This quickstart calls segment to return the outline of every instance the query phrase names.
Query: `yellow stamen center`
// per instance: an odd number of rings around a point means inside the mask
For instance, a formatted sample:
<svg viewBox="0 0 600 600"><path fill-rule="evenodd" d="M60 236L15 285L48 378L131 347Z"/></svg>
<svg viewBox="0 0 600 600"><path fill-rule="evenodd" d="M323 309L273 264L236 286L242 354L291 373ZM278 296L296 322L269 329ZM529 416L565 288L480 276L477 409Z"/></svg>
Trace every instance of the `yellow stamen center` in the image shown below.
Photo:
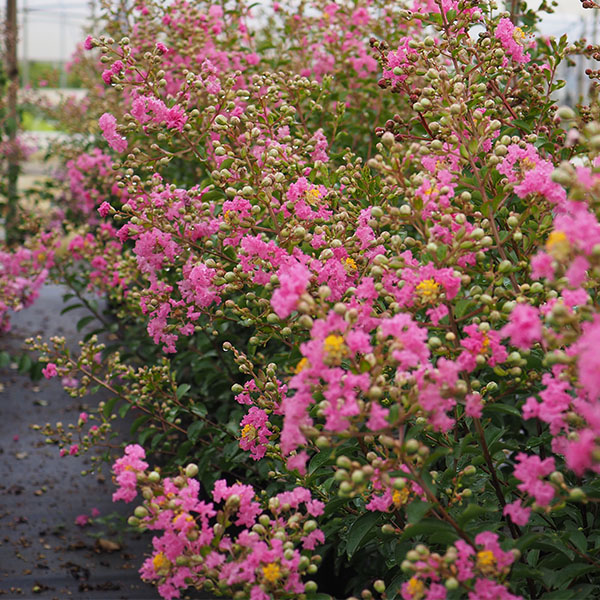
<svg viewBox="0 0 600 600"><path fill-rule="evenodd" d="M522 43L526 36L522 29L520 27L516 27L513 32L513 37L514 41L520 44Z"/></svg>
<svg viewBox="0 0 600 600"><path fill-rule="evenodd" d="M224 220L229 223L230 221L231 223L232 216L232 212L229 210L227 210L224 214Z"/></svg>
<svg viewBox="0 0 600 600"><path fill-rule="evenodd" d="M168 560L163 552L159 552L153 557L152 562L155 571L157 572L162 569L168 569L172 563Z"/></svg>
<svg viewBox="0 0 600 600"><path fill-rule="evenodd" d="M404 504L407 500L409 496L409 491L406 487L401 490L394 490L392 497L393 504L397 507L399 507Z"/></svg>
<svg viewBox="0 0 600 600"><path fill-rule="evenodd" d="M324 350L328 357L335 359L341 359L345 355L346 351L346 347L344 343L344 338L339 335L331 334L325 338L324 343Z"/></svg>
<svg viewBox="0 0 600 600"><path fill-rule="evenodd" d="M263 575L266 580L271 583L276 583L280 577L281 573L279 565L277 563L271 562L262 568Z"/></svg>
<svg viewBox="0 0 600 600"><path fill-rule="evenodd" d="M490 342L489 338L487 334L484 334L484 338L483 339L481 353L484 354L488 351L490 346Z"/></svg>
<svg viewBox="0 0 600 600"><path fill-rule="evenodd" d="M311 188L313 189L307 191L306 194L306 199L308 203L312 205L313 204L317 203L323 196L322 192L317 188Z"/></svg>
<svg viewBox="0 0 600 600"><path fill-rule="evenodd" d="M435 195L439 194L439 189L436 187L433 186L431 187L425 191L425 195L429 196L431 195Z"/></svg>
<svg viewBox="0 0 600 600"><path fill-rule="evenodd" d="M488 550L484 550L477 553L477 563L479 567L487 567L494 566L496 562L496 559L492 551Z"/></svg>
<svg viewBox="0 0 600 600"><path fill-rule="evenodd" d="M521 165L527 170L531 170L535 168L536 167L536 163L528 157L524 157L521 161Z"/></svg>
<svg viewBox="0 0 600 600"><path fill-rule="evenodd" d="M435 300L439 291L439 284L433 279L427 279L422 281L416 286L416 290L419 295L423 301L427 302Z"/></svg>
<svg viewBox="0 0 600 600"><path fill-rule="evenodd" d="M295 368L294 371L297 375L299 373L307 367L309 363L308 359L304 356L298 363Z"/></svg>
<svg viewBox="0 0 600 600"><path fill-rule="evenodd" d="M568 256L570 249L570 243L566 234L560 230L556 230L551 232L546 242L546 249L551 255L560 260L565 258Z"/></svg>
<svg viewBox="0 0 600 600"><path fill-rule="evenodd" d="M246 424L243 428L241 434L242 438L246 439L250 441L254 440L257 434L256 429L253 425L249 424Z"/></svg>
<svg viewBox="0 0 600 600"><path fill-rule="evenodd" d="M350 257L346 257L344 262L347 269L351 270L349 271L357 270L358 266L354 259Z"/></svg>
<svg viewBox="0 0 600 600"><path fill-rule="evenodd" d="M418 595L422 595L425 590L425 586L423 582L415 577L411 577L411 578L408 582L408 592L414 597Z"/></svg>

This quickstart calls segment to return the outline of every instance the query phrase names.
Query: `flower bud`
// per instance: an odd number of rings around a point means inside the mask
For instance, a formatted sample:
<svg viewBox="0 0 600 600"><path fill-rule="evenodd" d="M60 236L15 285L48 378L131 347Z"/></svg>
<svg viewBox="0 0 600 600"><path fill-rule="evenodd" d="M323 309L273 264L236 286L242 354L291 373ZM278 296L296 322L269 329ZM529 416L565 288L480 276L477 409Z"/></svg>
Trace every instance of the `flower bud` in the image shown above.
<svg viewBox="0 0 600 600"><path fill-rule="evenodd" d="M405 442L405 449L408 454L412 454L416 453L419 449L419 442L415 439L410 439Z"/></svg>
<svg viewBox="0 0 600 600"><path fill-rule="evenodd" d="M148 510L143 506L139 506L135 508L134 513L135 517L139 518L140 519L148 516Z"/></svg>
<svg viewBox="0 0 600 600"><path fill-rule="evenodd" d="M586 499L586 495L584 491L580 488L577 487L572 489L569 492L569 499L576 502L584 501Z"/></svg>
<svg viewBox="0 0 600 600"><path fill-rule="evenodd" d="M159 473L156 471L151 471L148 476L148 480L153 483L157 483L159 482L161 478Z"/></svg>
<svg viewBox="0 0 600 600"><path fill-rule="evenodd" d="M454 590L458 589L459 585L459 583L457 579L453 577L451 577L445 581L445 585L446 589L450 590Z"/></svg>
<svg viewBox="0 0 600 600"><path fill-rule="evenodd" d="M193 463L191 463L186 466L185 473L188 478L192 478L196 476L198 474L199 470L198 466Z"/></svg>

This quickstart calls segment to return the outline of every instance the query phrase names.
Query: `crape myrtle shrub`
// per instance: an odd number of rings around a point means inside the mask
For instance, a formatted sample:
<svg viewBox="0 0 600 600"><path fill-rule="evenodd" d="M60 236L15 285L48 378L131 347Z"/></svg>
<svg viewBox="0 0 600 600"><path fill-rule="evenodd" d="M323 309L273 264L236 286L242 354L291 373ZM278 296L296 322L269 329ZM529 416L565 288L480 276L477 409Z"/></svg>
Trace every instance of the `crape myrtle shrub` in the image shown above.
<svg viewBox="0 0 600 600"><path fill-rule="evenodd" d="M600 318L598 314L600 146L597 103L560 111L552 102L557 64L571 53L596 54L597 48L534 37L537 12L521 6L502 14L493 2L417 1L416 5L360 0L345 3L275 4L261 21L243 3L141 2L130 10L106 6L107 35L87 38L74 67L92 91L79 111L84 128L97 118L101 134L93 145L72 152L65 166L65 194L73 215L64 240L53 247L56 274L103 324L108 342L88 334L76 356L60 338L30 342L43 356L46 377L58 376L75 397L103 385L114 395L95 415L82 414L77 424L41 428L68 455L109 444L112 412L135 414L132 432L138 438L115 463L116 499L138 502L129 523L156 534L141 573L166 598L177 598L188 586L235 598L325 598L314 580L323 556L343 579L344 592L367 598L442 599L595 598L599 587L599 552ZM85 293L92 290L109 298L117 320L107 319Z"/></svg>

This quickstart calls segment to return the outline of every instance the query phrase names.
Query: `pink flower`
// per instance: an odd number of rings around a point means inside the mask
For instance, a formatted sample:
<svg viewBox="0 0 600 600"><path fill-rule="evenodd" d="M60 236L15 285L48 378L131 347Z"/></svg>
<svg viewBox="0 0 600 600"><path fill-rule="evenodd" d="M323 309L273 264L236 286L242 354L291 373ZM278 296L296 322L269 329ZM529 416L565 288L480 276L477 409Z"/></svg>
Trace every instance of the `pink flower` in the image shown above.
<svg viewBox="0 0 600 600"><path fill-rule="evenodd" d="M579 372L579 380L583 388L588 394L590 398L596 400L600 395L600 353L598 350L600 342L600 316L593 323L586 326L583 334L577 343L578 357L577 363Z"/></svg>
<svg viewBox="0 0 600 600"><path fill-rule="evenodd" d="M240 446L243 450L250 451L253 459L258 460L262 458L265 454L269 437L272 433L268 426L269 422L267 413L263 410L253 406L242 420L240 424L242 429L240 441Z"/></svg>
<svg viewBox="0 0 600 600"><path fill-rule="evenodd" d="M415 49L409 47L409 43L412 39L408 37L403 37L400 41L399 45L396 51L389 51L387 55L387 67L389 68L383 70L383 78L391 81L392 85L403 82L408 76L408 74L395 75L394 68L401 68L413 64L408 61L408 56L417 52Z"/></svg>
<svg viewBox="0 0 600 600"><path fill-rule="evenodd" d="M305 266L296 261L290 264L282 266L277 273L281 287L274 291L271 300L271 304L276 314L281 318L287 318L296 307L300 296L305 292L311 277L311 271Z"/></svg>
<svg viewBox="0 0 600 600"><path fill-rule="evenodd" d="M587 271L590 267L590 264L586 258L582 256L577 256L570 265L565 274L570 286L575 287L579 287L585 280L587 275Z"/></svg>
<svg viewBox="0 0 600 600"><path fill-rule="evenodd" d="M514 476L523 483L518 484L518 489L529 494L534 497L537 503L541 506L547 506L554 497L555 493L554 487L549 483L542 481L541 478L546 476L555 470L555 463L554 458L550 457L542 460L536 455L528 456L524 453L520 453L516 456L517 464L514 470Z"/></svg>
<svg viewBox="0 0 600 600"><path fill-rule="evenodd" d="M302 475L306 475L306 462L308 461L308 457L307 452L303 451L299 453L289 457L286 462L286 468L290 471L296 470Z"/></svg>
<svg viewBox="0 0 600 600"><path fill-rule="evenodd" d="M469 416L475 418L480 418L482 414L482 410L483 408L481 395L477 393L473 393L466 396L465 409L465 413Z"/></svg>
<svg viewBox="0 0 600 600"><path fill-rule="evenodd" d="M468 600L522 600L522 598L512 594L502 585L494 581L487 579L480 578L476 580L473 591L468 593Z"/></svg>
<svg viewBox="0 0 600 600"><path fill-rule="evenodd" d="M95 518L96 517L97 517L101 514L99 510L95 507L91 509L91 516Z"/></svg>
<svg viewBox="0 0 600 600"><path fill-rule="evenodd" d="M104 201L100 206L98 209L98 213L99 213L101 217L106 217L110 212L112 208L112 207L108 202Z"/></svg>
<svg viewBox="0 0 600 600"><path fill-rule="evenodd" d="M83 45L85 50L90 50L94 47L92 35L88 35L85 40Z"/></svg>
<svg viewBox="0 0 600 600"><path fill-rule="evenodd" d="M475 536L475 543L482 546L484 550L490 551L493 553L497 567L501 569L512 564L514 562L515 558L514 554L510 552L504 552L501 548L498 542L498 534L488 531L483 531Z"/></svg>
<svg viewBox="0 0 600 600"><path fill-rule="evenodd" d="M42 369L43 376L47 379L49 379L58 375L56 364L52 362L49 362L46 367Z"/></svg>
<svg viewBox="0 0 600 600"><path fill-rule="evenodd" d="M121 499L127 502L133 501L137 494L137 472L146 470L149 464L142 460L145 456L145 452L143 448L136 444L126 446L124 456L116 460L113 466L113 470L116 476L116 482L119 487L112 497L114 502Z"/></svg>
<svg viewBox="0 0 600 600"><path fill-rule="evenodd" d="M120 73L124 68L124 63L120 60L116 60L111 67L111 69L112 73L116 75Z"/></svg>
<svg viewBox="0 0 600 600"><path fill-rule="evenodd" d="M112 149L120 153L125 151L127 147L127 140L118 134L116 128L116 119L111 113L104 113L99 120L99 125L107 142Z"/></svg>
<svg viewBox="0 0 600 600"><path fill-rule="evenodd" d="M531 258L532 277L535 279L547 278L548 279L553 279L554 275L553 259L551 255L550 255L545 252L541 251Z"/></svg>
<svg viewBox="0 0 600 600"><path fill-rule="evenodd" d="M392 345L392 355L399 364L398 371L403 371L420 366L423 363L428 361L430 354L429 348L426 343L427 337L427 330L418 326L409 314L405 313L399 313L392 317L381 321L381 331L384 337L391 336L398 341L397 348Z"/></svg>
<svg viewBox="0 0 600 600"><path fill-rule="evenodd" d="M80 421L84 424L86 423L89 417L88 413L84 412L81 412L79 416L79 421Z"/></svg>
<svg viewBox="0 0 600 600"><path fill-rule="evenodd" d="M512 522L519 526L523 526L527 524L529 520L531 509L527 507L523 507L520 499L519 499L509 504L505 505L503 512L504 516L510 516Z"/></svg>
<svg viewBox="0 0 600 600"><path fill-rule="evenodd" d="M462 540L455 541L455 546L457 550L457 557L456 566L458 570L457 578L461 582L471 579L474 576L473 565L471 558L475 553L474 548Z"/></svg>
<svg viewBox="0 0 600 600"><path fill-rule="evenodd" d="M167 53L168 49L162 42L157 42L155 46L157 50L160 54L164 54Z"/></svg>
<svg viewBox="0 0 600 600"><path fill-rule="evenodd" d="M541 340L542 331L537 309L527 304L517 304L512 311L510 315L509 323L501 329L500 334L503 337L509 337L512 345L522 349L530 349L534 342Z"/></svg>
<svg viewBox="0 0 600 600"><path fill-rule="evenodd" d="M167 110L164 119L168 128L177 130L182 132L184 126L187 121L187 116L183 108L178 105L176 105L171 108Z"/></svg>
<svg viewBox="0 0 600 600"><path fill-rule="evenodd" d="M577 440L568 440L565 456L568 467L579 476L582 476L586 469L591 469L594 463L593 454L597 447L596 442L596 434L590 429L579 430Z"/></svg>
<svg viewBox="0 0 600 600"><path fill-rule="evenodd" d="M513 60L519 64L524 64L530 61L530 57L523 52L523 44L525 36L521 29L517 27L507 18L501 18L495 32L496 37L499 39L503 47L507 53Z"/></svg>
<svg viewBox="0 0 600 600"><path fill-rule="evenodd" d="M372 402L370 409L370 417L366 424L370 430L374 431L388 427L387 417L389 413L389 409L383 407L376 402Z"/></svg>
<svg viewBox="0 0 600 600"><path fill-rule="evenodd" d="M545 373L542 378L542 383L547 387L539 393L540 398L543 402L539 403L532 397L528 398L522 408L523 417L526 419L537 418L549 424L551 435L557 435L566 425L566 414L570 409L573 398L569 393L571 388L570 383L562 380L550 373Z"/></svg>
<svg viewBox="0 0 600 600"><path fill-rule="evenodd" d="M235 522L236 525L244 525L251 528L254 525L256 517L260 514L261 508L258 502L254 501L255 494L254 489L250 486L237 483L230 486L227 485L226 480L216 480L213 491L213 498L216 503L223 500L231 502L231 506L237 513L238 518Z"/></svg>
<svg viewBox="0 0 600 600"><path fill-rule="evenodd" d="M89 524L89 516L85 514L80 514L82 515L78 515L75 519L75 524L81 527L83 527Z"/></svg>
<svg viewBox="0 0 600 600"><path fill-rule="evenodd" d="M477 365L477 356L483 356L490 366L494 366L505 361L508 355L507 351L500 343L500 336L499 332L490 330L486 332L481 332L476 324L472 324L464 327L463 331L468 337L462 339L460 343L465 349L457 361L461 369L465 369L471 371L475 369Z"/></svg>
<svg viewBox="0 0 600 600"><path fill-rule="evenodd" d="M315 148L311 155L311 160L315 161L319 160L325 163L329 161L328 148L329 147L327 139L324 134L322 129L320 127L314 134L311 141L314 143Z"/></svg>

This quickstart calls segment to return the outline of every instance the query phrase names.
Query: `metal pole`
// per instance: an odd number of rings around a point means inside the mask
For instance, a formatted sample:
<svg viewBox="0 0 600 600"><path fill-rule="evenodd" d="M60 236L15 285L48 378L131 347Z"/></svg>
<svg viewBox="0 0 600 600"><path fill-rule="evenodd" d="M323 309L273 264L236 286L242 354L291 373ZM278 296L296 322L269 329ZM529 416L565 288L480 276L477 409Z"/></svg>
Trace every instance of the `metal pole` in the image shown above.
<svg viewBox="0 0 600 600"><path fill-rule="evenodd" d="M29 40L28 31L28 0L23 0L22 33L22 66L22 86L26 88L29 84L29 55L28 38Z"/></svg>
<svg viewBox="0 0 600 600"><path fill-rule="evenodd" d="M66 87L66 17L62 0L59 3L61 9L60 16L60 62L61 60L60 69L59 87L64 88Z"/></svg>
<svg viewBox="0 0 600 600"><path fill-rule="evenodd" d="M17 11L16 0L7 0L5 29L6 43L6 57L8 82L7 107L7 121L6 125L9 141L8 168L7 177L7 204L5 217L6 239L9 244L15 242L17 237L17 185L19 170L18 153L16 142L18 125L17 96L19 85L19 75L17 57Z"/></svg>

